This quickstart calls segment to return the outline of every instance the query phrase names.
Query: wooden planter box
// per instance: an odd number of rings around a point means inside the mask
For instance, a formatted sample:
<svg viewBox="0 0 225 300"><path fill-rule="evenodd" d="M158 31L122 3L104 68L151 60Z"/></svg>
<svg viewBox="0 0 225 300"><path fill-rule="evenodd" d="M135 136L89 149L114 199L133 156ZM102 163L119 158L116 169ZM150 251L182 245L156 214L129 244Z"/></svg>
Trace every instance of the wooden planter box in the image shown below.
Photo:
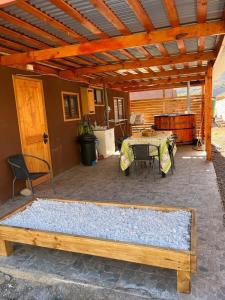
<svg viewBox="0 0 225 300"><path fill-rule="evenodd" d="M103 206L115 206L127 208L131 207L136 208L147 209L165 212L166 211L188 211L192 213L191 236L191 250L187 251L137 244L121 242L110 240L81 236L77 236L68 234L30 229L19 227L0 225L0 255L5 256L12 254L12 242L27 244L56 249L87 254L137 263L177 270L177 292L189 293L191 289L190 279L191 273L196 271L196 222L195 211L190 208L182 208L158 206L142 205L125 204L106 202L107 203L99 202L56 199L50 199L48 200L61 201L76 201L82 203L90 203ZM1 218L0 221L9 217L23 210L28 206L31 205L34 200L32 200Z"/></svg>

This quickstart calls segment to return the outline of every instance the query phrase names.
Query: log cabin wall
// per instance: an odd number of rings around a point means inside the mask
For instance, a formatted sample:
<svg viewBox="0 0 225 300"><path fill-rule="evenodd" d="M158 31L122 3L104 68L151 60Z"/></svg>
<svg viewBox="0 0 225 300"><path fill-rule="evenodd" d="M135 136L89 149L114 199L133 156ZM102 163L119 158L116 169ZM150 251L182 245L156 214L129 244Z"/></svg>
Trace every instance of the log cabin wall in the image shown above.
<svg viewBox="0 0 225 300"><path fill-rule="evenodd" d="M64 122L61 94L61 91L79 93L81 84L51 76L38 76L37 78L42 80L43 84L46 111L50 143L50 147L54 176L67 170L80 163L80 151L79 146L75 141L77 137L77 129L78 121L68 122ZM0 203L2 203L11 197L12 185L12 174L7 162L7 157L14 154L21 152L21 148L19 131L12 75L16 74L27 75L31 75L33 73L5 67L0 67L0 106L1 104L0 113L0 173L1 177L0 184ZM128 93L116 91L108 90L109 104L112 108L113 96L124 97L126 105L128 101ZM92 116L94 121L101 124L104 120L104 107L96 107L96 114ZM17 191L24 187L24 183L17 182L16 187ZM116 137L120 132L116 129Z"/></svg>
<svg viewBox="0 0 225 300"><path fill-rule="evenodd" d="M153 99L139 100L130 100L130 106L131 112L144 114L145 122L147 124L154 124L154 115L163 114L178 113L182 113L187 110L187 101L186 97L178 97L176 98ZM191 96L191 112L196 114L196 127L198 133L201 127L202 113L202 105L203 97L200 95L196 96Z"/></svg>

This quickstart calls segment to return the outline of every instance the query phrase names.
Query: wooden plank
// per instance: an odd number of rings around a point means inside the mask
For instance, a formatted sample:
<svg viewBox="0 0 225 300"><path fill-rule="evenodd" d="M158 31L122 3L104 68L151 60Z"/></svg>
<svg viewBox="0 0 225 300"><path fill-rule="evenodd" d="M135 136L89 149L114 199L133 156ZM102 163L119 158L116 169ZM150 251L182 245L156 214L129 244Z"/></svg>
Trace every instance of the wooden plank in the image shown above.
<svg viewBox="0 0 225 300"><path fill-rule="evenodd" d="M190 293L191 287L191 283L190 278L191 280L191 275L189 271L184 271L178 270L177 273L177 291L181 293Z"/></svg>
<svg viewBox="0 0 225 300"><path fill-rule="evenodd" d="M209 161L211 161L212 157L211 148L211 137L212 117L212 63L211 61L208 65L208 68L207 73L205 79L205 111L204 109L205 115L204 114L205 124L205 139L206 155L206 159Z"/></svg>
<svg viewBox="0 0 225 300"><path fill-rule="evenodd" d="M162 267L178 270L190 271L190 256L188 252L146 246L135 244L131 244L106 240L97 239L86 237L50 232L19 228L0 225L0 239L7 241L22 243L32 245L67 251L81 253L115 259Z"/></svg>
<svg viewBox="0 0 225 300"><path fill-rule="evenodd" d="M127 0L127 2L133 11L139 21L142 25L147 31L151 31L155 29L153 24L151 20L143 7L140 1L141 0Z"/></svg>
<svg viewBox="0 0 225 300"><path fill-rule="evenodd" d="M200 23L204 23L206 21L207 11L207 0L197 0L197 21Z"/></svg>
<svg viewBox="0 0 225 300"><path fill-rule="evenodd" d="M120 31L123 35L127 35L130 34L130 31L123 23L113 12L105 2L101 0L89 0L110 23ZM122 47L125 48L127 47Z"/></svg>
<svg viewBox="0 0 225 300"><path fill-rule="evenodd" d="M32 51L27 53L15 54L3 57L1 57L1 65L23 64L35 61L41 61L50 59L67 57L72 56L83 55L106 51L126 48L138 46L142 46L148 44L154 44L171 41L182 38L190 38L197 37L201 35L219 35L225 33L225 25L223 21L215 22L182 26L170 29L158 30L153 31L149 33L143 33L131 34L126 36L122 36L105 39L98 41L93 41L84 43L77 45L68 45L61 47L51 48L44 50ZM0 18L2 13L0 12Z"/></svg>
<svg viewBox="0 0 225 300"><path fill-rule="evenodd" d="M0 256L8 256L12 254L13 250L12 243L8 241L5 241L0 239Z"/></svg>
<svg viewBox="0 0 225 300"><path fill-rule="evenodd" d="M35 230L26 228L12 227L5 225L0 225L0 255L9 255L12 251L11 242L15 242L62 250L81 253L115 259L144 264L177 270L177 287L178 291L186 293L190 291L190 273L193 269L193 258L195 254L194 250L195 244L194 235L191 236L191 242L194 246L190 249L194 252L144 245L131 243L127 243L110 240L81 236L75 236L68 234L45 231ZM73 199L48 199L55 201L70 202L89 203L104 206L108 206L127 207L156 210L167 212L171 211L184 210L192 212L192 226L195 226L195 211L190 208L180 208L160 206L144 205L139 205L119 203L88 201L84 201ZM12 212L4 216L1 220L13 215L22 210L33 203L34 200L31 201L19 207ZM190 231L195 231L195 228Z"/></svg>
<svg viewBox="0 0 225 300"><path fill-rule="evenodd" d="M176 7L174 0L163 0L163 3L166 10L166 12L168 16L170 23L172 27L176 27L179 26L179 20L177 12Z"/></svg>
<svg viewBox="0 0 225 300"><path fill-rule="evenodd" d="M103 66L89 67L83 67L82 69L70 71L62 72L60 75L65 76L69 73L72 75L79 75L79 76L101 72L109 72L116 71L122 69L124 70L129 69L133 69L145 67L158 66L188 62L203 60L214 60L216 59L216 55L214 52L210 51L211 52L201 53L187 54L183 54L175 56L163 57L152 58L147 60L142 60L131 62L126 62L107 65Z"/></svg>

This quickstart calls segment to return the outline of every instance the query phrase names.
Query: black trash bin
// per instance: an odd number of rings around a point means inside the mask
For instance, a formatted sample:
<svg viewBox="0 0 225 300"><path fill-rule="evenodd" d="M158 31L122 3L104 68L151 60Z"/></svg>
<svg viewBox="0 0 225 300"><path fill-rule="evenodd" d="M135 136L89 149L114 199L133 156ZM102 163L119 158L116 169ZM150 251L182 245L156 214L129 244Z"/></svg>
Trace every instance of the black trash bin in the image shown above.
<svg viewBox="0 0 225 300"><path fill-rule="evenodd" d="M96 141L97 139L95 135L91 134L83 134L85 135L81 135L78 140L80 144L81 150L81 160L84 165L89 166L94 165L96 161Z"/></svg>

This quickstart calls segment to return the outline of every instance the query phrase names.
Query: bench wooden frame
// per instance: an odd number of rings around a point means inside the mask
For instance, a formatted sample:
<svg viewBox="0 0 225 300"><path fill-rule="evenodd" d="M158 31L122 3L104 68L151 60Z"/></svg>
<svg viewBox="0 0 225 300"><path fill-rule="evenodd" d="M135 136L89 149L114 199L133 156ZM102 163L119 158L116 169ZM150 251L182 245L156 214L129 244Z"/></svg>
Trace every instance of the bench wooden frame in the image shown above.
<svg viewBox="0 0 225 300"><path fill-rule="evenodd" d="M7 256L13 253L12 242L27 244L67 251L81 253L126 261L154 266L177 270L177 292L189 293L191 289L190 279L191 273L196 271L196 219L195 210L190 208L183 208L159 206L126 204L107 202L99 202L61 199L48 199L56 201L74 201L82 203L93 203L97 205L106 206L128 207L154 210L166 212L180 210L192 212L191 237L191 251L186 251L138 244L121 242L110 240L80 236L54 232L34 230L25 228L0 225L0 255ZM0 219L1 221L25 209L35 201L35 199L32 200L9 213Z"/></svg>

